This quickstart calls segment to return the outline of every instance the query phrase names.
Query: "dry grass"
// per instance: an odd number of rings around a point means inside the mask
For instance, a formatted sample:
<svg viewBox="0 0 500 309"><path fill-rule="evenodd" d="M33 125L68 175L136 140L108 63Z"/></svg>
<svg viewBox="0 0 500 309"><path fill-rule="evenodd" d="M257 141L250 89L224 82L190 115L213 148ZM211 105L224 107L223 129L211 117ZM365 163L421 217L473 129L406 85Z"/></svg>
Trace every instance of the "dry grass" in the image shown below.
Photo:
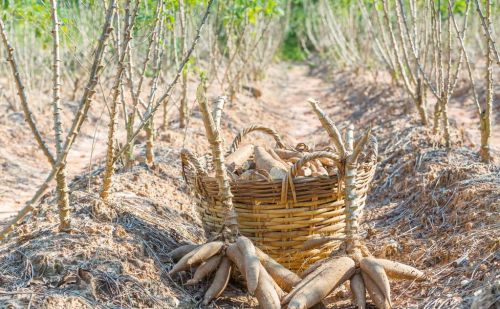
<svg viewBox="0 0 500 309"><path fill-rule="evenodd" d="M187 306L196 302L196 296L175 284L165 272L170 266L166 254L181 242L201 242L204 238L204 233L200 228L195 215L188 209L183 209L178 205L189 205L188 196L182 191L177 170L177 153L169 149L154 172L141 165L136 167L130 172L121 173L116 176L110 206L102 206L95 192L88 192L88 174L72 183L71 205L74 210L74 232L70 234L56 233L57 215L53 206L53 196L47 196L39 212L28 220L9 240L0 247L0 302L22 303L25 307L29 302L36 307L67 307L78 302L84 307L175 307L181 303ZM91 188L99 187L99 183L93 178ZM15 295L4 294L6 290L15 291Z"/></svg>
<svg viewBox="0 0 500 309"><path fill-rule="evenodd" d="M421 137L427 134L420 129L399 137L408 142L391 156L382 161L380 165L381 170L375 184L376 188L370 197L373 206L366 218L368 242L378 256L388 257L406 262L428 272L429 280L422 284L402 285L395 297L407 306L419 304L421 308L435 308L438 304L447 307L470 306L472 300L485 285L491 284L498 279L498 256L500 227L498 213L500 209L500 167L478 164L478 155L466 148L459 148L449 151L432 147Z"/></svg>

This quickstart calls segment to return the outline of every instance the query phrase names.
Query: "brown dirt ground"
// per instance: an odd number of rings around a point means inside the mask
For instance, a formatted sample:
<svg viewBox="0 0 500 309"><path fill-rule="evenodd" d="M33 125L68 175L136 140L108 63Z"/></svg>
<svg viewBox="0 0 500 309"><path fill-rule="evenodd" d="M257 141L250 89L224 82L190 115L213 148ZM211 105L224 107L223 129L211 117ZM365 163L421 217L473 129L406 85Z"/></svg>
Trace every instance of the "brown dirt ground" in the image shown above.
<svg viewBox="0 0 500 309"><path fill-rule="evenodd" d="M257 122L273 127L286 137L289 143L325 144L328 139L305 101L309 97L318 98L340 128L351 122L360 132L371 124L380 144L380 162L364 216L365 241L375 255L407 263L426 271L429 279L422 283L393 281L394 305L398 308L469 308L476 297L487 301L498 288L499 245L500 167L478 163L476 122L470 102L459 97L450 104L452 123L461 127L452 130L454 143L452 150L445 150L438 139L417 124L413 110L402 92L388 82L386 76L344 72L328 76L323 72L312 74L306 66L276 65L270 69L267 79L254 85L264 93L257 99L243 92L235 103L227 104L222 122L226 145L239 129ZM200 114L191 98L192 114L187 129L179 129L173 105L168 130L160 129L156 149L157 164L152 168L140 163L130 171L119 170L114 178L110 208L99 207L97 203L105 142L106 121L99 120L100 110L94 111L69 160L74 234L58 234L54 194L46 194L36 212L0 246L0 304L13 307L56 308L128 307L197 308L207 282L189 288L181 285L188 275L171 278L165 273L172 265L165 254L183 242L203 242L205 237L180 171L179 153L182 146L200 154L208 151ZM0 150L1 175L0 192L1 212L10 215L34 192L49 169L33 142L19 113L8 113L0 122L0 141L3 146ZM254 306L256 300L245 295L242 285L231 283L230 289L212 307L243 308ZM329 308L349 308L347 289L342 288L326 301ZM38 118L46 132L50 131L50 110ZM495 127L492 145L500 147L500 132ZM91 168L90 148L94 139L94 132L98 132ZM137 155L142 157L143 141L138 140ZM259 143L269 143L268 139L254 134ZM208 92L214 96L218 94L213 86ZM161 124L161 114L156 121ZM195 81L190 92L194 93Z"/></svg>

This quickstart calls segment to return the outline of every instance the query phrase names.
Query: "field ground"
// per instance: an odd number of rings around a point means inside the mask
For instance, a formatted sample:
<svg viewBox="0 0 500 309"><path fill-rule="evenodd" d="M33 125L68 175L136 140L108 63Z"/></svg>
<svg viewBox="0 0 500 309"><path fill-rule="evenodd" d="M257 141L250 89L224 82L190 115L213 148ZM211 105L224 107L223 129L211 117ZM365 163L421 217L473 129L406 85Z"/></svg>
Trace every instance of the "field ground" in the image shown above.
<svg viewBox="0 0 500 309"><path fill-rule="evenodd" d="M379 166L369 198L363 224L365 241L375 255L388 257L424 269L429 278L424 283L394 282L394 305L398 308L469 308L474 298L488 299L492 284L499 281L499 246L500 166L480 164L477 155L478 127L472 104L465 99L457 98L450 102L450 116L453 127L453 148L447 152L429 129L418 126L415 112L407 113L412 107L400 89L390 84L386 76L344 72L327 75L321 70L293 64L278 64L271 68L266 79L253 86L263 93L258 99L245 92L226 107L222 122L225 140L228 145L238 129L257 122L275 128L290 143L324 144L328 139L306 101L308 97L317 98L341 128L351 122L359 134L371 124L380 144ZM119 171L115 176L111 198L112 209L100 209L95 202L100 187L103 155L106 148L106 117L100 118L101 111L93 111L68 160L71 179L71 201L75 233L68 235L53 233L57 227L54 193L47 194L38 209L0 248L0 288L16 288L11 294L0 292L0 301L16 306L89 308L101 305L157 307L195 307L207 283L189 287L179 285L185 278L170 278L165 272L172 266L165 257L169 250L186 241L202 242L204 237L193 203L181 175L178 151L184 147L200 154L208 150L199 110L193 107L188 129L179 129L175 112L170 112L168 130L160 129L156 150L157 164L153 169L141 163L129 171ZM0 222L5 223L37 189L48 171L43 156L34 143L20 113L11 113L0 118L0 174ZM233 286L214 307L246 307L255 305L255 300L244 295L242 286ZM339 289L338 293L327 300L328 307L346 308L347 289ZM491 143L497 158L500 153L500 130L495 126ZM40 117L39 122L50 131L50 117ZM208 92L213 96L219 95L215 86ZM139 140L138 155L143 152L143 141ZM500 112L497 105L496 118L498 124ZM467 90L466 82L458 86ZM192 81L192 95L196 83ZM161 125L161 114L156 122ZM195 106L193 98L188 105Z"/></svg>

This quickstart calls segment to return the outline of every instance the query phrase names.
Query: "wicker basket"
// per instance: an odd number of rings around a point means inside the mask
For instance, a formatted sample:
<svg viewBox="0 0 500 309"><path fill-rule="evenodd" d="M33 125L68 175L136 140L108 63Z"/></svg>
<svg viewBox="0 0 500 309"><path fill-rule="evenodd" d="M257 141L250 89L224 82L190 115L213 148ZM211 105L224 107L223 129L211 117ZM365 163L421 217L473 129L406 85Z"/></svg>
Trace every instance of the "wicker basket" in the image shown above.
<svg viewBox="0 0 500 309"><path fill-rule="evenodd" d="M341 238L344 234L345 221L343 191L344 187L338 176L328 176L293 178L292 171L287 179L276 181L261 180L253 181L231 181L234 206L238 215L239 231L248 237L261 249L271 256L278 262L289 269L300 272L316 261L326 257L340 245L340 241L332 241L318 248L304 250L303 242L315 236L333 236ZM220 232L223 219L221 203L218 196L219 192L216 178L209 176L211 161L210 155L197 159L187 151L183 151L182 159L183 175L188 185L196 195L197 208L205 229L210 235ZM371 145L362 158L358 166L357 186L362 205L364 205L369 185L375 172L377 152L376 142L373 138ZM287 148L274 130L260 126L251 126L238 134L230 148L230 152L235 151L244 135L254 131L262 131L274 137L278 148ZM299 169L296 165L291 171Z"/></svg>

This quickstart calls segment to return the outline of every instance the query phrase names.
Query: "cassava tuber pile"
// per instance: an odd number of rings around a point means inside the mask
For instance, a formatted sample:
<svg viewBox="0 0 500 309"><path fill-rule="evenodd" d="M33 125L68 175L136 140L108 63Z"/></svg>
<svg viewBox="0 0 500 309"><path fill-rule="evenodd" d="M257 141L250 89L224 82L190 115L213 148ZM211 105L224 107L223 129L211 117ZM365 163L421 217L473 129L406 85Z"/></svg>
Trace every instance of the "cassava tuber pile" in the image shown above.
<svg viewBox="0 0 500 309"><path fill-rule="evenodd" d="M303 309L310 308L319 303L338 287L343 283L349 280L353 303L360 309L366 308L367 301L366 296L367 291L372 303L379 309L387 309L392 308L389 279L423 280L425 277L424 273L410 266L400 263L383 259L374 258L365 249L361 255L349 250L344 256L334 256L313 265L303 273L303 279L287 296L282 299L282 305L288 304L288 309Z"/></svg>
<svg viewBox="0 0 500 309"><path fill-rule="evenodd" d="M189 285L196 284L213 274L212 282L206 291L202 304L207 305L214 299L221 295L228 283L235 266L241 273L246 282L248 291L258 299L260 308L280 308L280 303L284 296L286 291L290 291L301 279L294 273L285 268L254 246L250 239L240 235L235 242L212 241L202 245L184 245L172 251L170 255L173 261L177 262L168 274L173 275L182 271L193 271L193 276L184 284Z"/></svg>
<svg viewBox="0 0 500 309"><path fill-rule="evenodd" d="M226 165L232 180L238 181L267 179L268 180L279 180L285 178L293 165L310 152L289 149L273 148L267 148L251 144L247 144L242 146L225 158ZM305 177L331 176L337 174L337 170L333 161L326 158L312 160L305 163L297 172L296 178Z"/></svg>

